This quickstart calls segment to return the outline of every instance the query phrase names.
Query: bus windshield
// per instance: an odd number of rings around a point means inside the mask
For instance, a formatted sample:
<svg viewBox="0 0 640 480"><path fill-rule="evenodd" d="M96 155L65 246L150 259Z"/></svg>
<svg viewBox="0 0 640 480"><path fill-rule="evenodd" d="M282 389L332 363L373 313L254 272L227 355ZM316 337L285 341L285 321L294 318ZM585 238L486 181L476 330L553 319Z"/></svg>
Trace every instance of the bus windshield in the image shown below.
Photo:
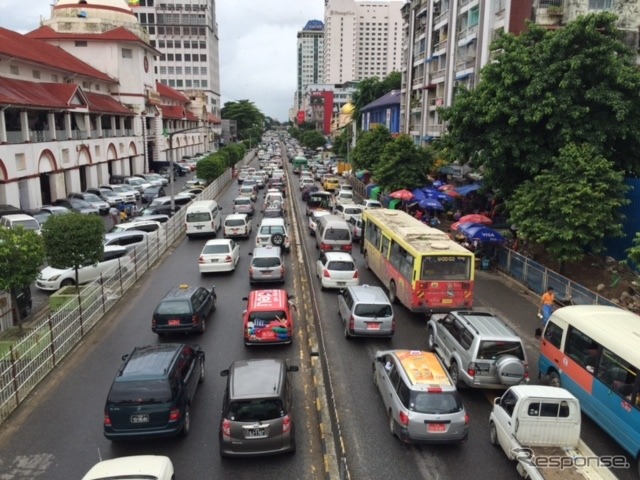
<svg viewBox="0 0 640 480"><path fill-rule="evenodd" d="M422 267L420 280L425 281L448 280L469 280L471 273L471 264L472 258L467 256L455 256L451 255L443 256L436 256L426 255L422 257Z"/></svg>

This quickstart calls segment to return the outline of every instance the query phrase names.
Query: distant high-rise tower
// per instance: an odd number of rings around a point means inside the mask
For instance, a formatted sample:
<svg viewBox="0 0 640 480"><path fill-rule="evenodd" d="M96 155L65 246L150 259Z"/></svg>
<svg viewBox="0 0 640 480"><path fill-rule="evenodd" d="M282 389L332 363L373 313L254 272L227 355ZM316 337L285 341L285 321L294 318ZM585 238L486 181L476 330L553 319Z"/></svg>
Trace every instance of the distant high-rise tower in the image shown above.
<svg viewBox="0 0 640 480"><path fill-rule="evenodd" d="M325 0L324 63L324 83L334 84L374 77L383 78L393 71L400 71L402 59L403 20L401 10L406 0Z"/></svg>
<svg viewBox="0 0 640 480"><path fill-rule="evenodd" d="M300 110L302 106L302 95L306 85L322 83L323 74L324 24L318 20L310 20L297 35L297 85L295 103L296 109Z"/></svg>
<svg viewBox="0 0 640 480"><path fill-rule="evenodd" d="M160 82L183 92L188 96L194 91L203 91L207 98L207 111L219 115L220 107L219 40L215 9L215 0L162 0L162 4L156 0L140 0L134 10L139 21L148 31L152 45L164 54L156 62L156 78Z"/></svg>

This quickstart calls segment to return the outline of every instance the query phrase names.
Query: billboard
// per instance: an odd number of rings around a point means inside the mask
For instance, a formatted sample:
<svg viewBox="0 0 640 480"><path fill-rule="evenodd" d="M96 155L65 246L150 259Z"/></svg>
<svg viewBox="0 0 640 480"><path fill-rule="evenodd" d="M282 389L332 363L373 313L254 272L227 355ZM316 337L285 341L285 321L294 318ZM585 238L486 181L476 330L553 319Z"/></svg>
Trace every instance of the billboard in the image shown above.
<svg viewBox="0 0 640 480"><path fill-rule="evenodd" d="M330 134L333 108L333 91L315 91L310 93L309 107L307 111L307 121L314 124L317 130L321 131L325 135Z"/></svg>

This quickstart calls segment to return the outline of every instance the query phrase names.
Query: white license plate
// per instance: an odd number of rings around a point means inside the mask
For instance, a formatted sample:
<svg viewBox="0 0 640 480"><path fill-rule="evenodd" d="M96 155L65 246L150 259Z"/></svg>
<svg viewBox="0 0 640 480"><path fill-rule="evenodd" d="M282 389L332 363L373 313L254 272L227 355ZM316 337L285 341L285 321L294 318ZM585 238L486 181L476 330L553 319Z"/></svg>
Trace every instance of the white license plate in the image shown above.
<svg viewBox="0 0 640 480"><path fill-rule="evenodd" d="M337 282L338 287L339 286L343 286L346 285L346 282L339 282L341 281Z"/></svg>
<svg viewBox="0 0 640 480"><path fill-rule="evenodd" d="M134 424L148 423L149 421L149 415L145 414L134 414L136 415L131 415L130 420L131 423Z"/></svg>
<svg viewBox="0 0 640 480"><path fill-rule="evenodd" d="M367 326L367 330L380 330L380 323L377 323L371 322L366 324Z"/></svg>
<svg viewBox="0 0 640 480"><path fill-rule="evenodd" d="M210 263L217 263L220 261L217 259L210 259Z"/></svg>
<svg viewBox="0 0 640 480"><path fill-rule="evenodd" d="M201 229L204 227L201 225L196 225L196 227L195 225L196 229Z"/></svg>
<svg viewBox="0 0 640 480"><path fill-rule="evenodd" d="M246 430L246 436L249 437L262 437L266 436L266 429L264 428L252 428Z"/></svg>

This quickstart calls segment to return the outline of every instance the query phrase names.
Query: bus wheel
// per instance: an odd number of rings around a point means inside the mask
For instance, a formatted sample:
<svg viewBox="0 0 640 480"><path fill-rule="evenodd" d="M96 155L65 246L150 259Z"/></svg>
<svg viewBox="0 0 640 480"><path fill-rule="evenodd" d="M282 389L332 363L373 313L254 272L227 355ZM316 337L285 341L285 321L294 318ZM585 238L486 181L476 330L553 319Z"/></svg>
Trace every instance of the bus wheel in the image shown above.
<svg viewBox="0 0 640 480"><path fill-rule="evenodd" d="M370 267L367 253L365 251L364 256L364 260L365 268L368 270L370 270Z"/></svg>
<svg viewBox="0 0 640 480"><path fill-rule="evenodd" d="M561 379L558 373L554 371L552 371L549 375L548 383L549 385L554 387L561 388L562 384Z"/></svg>
<svg viewBox="0 0 640 480"><path fill-rule="evenodd" d="M389 299L392 303L396 303L398 302L396 292L396 285L394 281L392 280L389 285Z"/></svg>

